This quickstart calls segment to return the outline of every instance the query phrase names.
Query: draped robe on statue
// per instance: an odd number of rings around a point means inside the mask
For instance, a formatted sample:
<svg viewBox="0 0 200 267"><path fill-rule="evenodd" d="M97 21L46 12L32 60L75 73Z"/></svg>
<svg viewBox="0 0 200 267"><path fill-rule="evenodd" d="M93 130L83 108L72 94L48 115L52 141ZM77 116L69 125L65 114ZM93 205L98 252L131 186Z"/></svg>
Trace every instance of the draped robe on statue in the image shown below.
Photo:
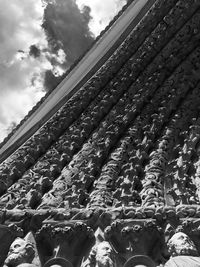
<svg viewBox="0 0 200 267"><path fill-rule="evenodd" d="M177 257L172 257L165 265L165 267L200 267L200 257L190 256L175 256Z"/></svg>

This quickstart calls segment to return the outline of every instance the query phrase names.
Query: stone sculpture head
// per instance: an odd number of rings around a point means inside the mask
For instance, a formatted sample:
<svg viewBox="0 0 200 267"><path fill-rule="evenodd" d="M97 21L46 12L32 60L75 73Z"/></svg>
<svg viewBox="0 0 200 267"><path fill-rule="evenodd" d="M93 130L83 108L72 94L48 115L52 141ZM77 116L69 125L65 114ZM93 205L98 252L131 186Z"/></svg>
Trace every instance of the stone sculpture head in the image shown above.
<svg viewBox="0 0 200 267"><path fill-rule="evenodd" d="M115 267L116 265L114 253L114 251L110 244L106 241L104 241L99 244L93 247L93 248L89 256L89 258L85 265L83 266L102 267Z"/></svg>
<svg viewBox="0 0 200 267"><path fill-rule="evenodd" d="M198 252L195 245L191 239L186 234L182 232L177 232L179 233L174 234L168 242L167 244L168 248L169 251L172 257L177 256L183 255L198 256Z"/></svg>
<svg viewBox="0 0 200 267"><path fill-rule="evenodd" d="M112 248L108 242L104 241L105 242L101 242L97 247L96 252L96 265L100 267L107 266L114 266L114 252Z"/></svg>
<svg viewBox="0 0 200 267"><path fill-rule="evenodd" d="M31 264L35 256L35 254L34 245L31 243L21 238L18 238L14 240L14 241L11 245L6 259L5 261L5 265L15 267L20 265L25 266Z"/></svg>

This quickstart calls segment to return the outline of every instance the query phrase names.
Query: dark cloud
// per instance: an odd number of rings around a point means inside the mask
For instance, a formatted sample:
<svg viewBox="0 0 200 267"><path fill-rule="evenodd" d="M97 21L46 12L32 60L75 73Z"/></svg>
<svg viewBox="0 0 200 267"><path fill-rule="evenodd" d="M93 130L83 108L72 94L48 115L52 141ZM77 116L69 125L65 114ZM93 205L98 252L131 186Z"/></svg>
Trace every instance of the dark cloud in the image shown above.
<svg viewBox="0 0 200 267"><path fill-rule="evenodd" d="M49 46L50 54L58 55L59 51L62 50L64 51L66 56L64 62L60 63L55 61L56 57L52 57L50 60L52 65L59 65L66 70L78 57L84 53L94 40L94 37L90 31L88 25L91 19L90 12L90 7L85 6L81 11L74 0L57 0L51 1L47 0L46 2L47 4L44 13L43 23L42 26L46 33ZM57 84L60 79L56 77L54 83L54 75L52 71L48 71L45 76L45 82L44 84L47 90L51 90L54 85Z"/></svg>
<svg viewBox="0 0 200 267"><path fill-rule="evenodd" d="M0 0L0 82L0 141L14 126L13 122L18 123L28 112L44 95L46 90L53 90L56 86L63 79L64 73L69 67L91 44L94 38L90 31L91 30L95 36L102 30L121 6L116 8L117 2L122 2L127 0L108 0L106 1L98 0L14 0L10 1ZM102 24L98 25L98 20L102 20Z"/></svg>
<svg viewBox="0 0 200 267"><path fill-rule="evenodd" d="M7 134L8 134L14 130L15 127L16 129L17 123L14 121L12 121L8 127L7 130Z"/></svg>
<svg viewBox="0 0 200 267"><path fill-rule="evenodd" d="M35 45L31 45L29 49L29 55L34 57L35 58L40 57L40 55L41 53L39 48Z"/></svg>
<svg viewBox="0 0 200 267"><path fill-rule="evenodd" d="M51 70L47 70L45 73L44 82L44 87L47 88L48 91L52 91L62 80L64 77L64 75L59 76L55 76Z"/></svg>

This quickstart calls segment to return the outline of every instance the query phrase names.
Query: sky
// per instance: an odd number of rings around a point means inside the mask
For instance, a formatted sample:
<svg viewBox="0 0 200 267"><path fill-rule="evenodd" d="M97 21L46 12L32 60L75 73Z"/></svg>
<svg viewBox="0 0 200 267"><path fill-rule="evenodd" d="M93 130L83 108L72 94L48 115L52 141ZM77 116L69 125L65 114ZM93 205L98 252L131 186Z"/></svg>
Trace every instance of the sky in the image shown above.
<svg viewBox="0 0 200 267"><path fill-rule="evenodd" d="M25 0L0 0L0 101L0 142L6 137L9 132L47 92L53 90L56 86L63 78L65 72L70 66L92 43L96 37L107 25L112 18L121 10L122 6L126 4L126 0Z"/></svg>

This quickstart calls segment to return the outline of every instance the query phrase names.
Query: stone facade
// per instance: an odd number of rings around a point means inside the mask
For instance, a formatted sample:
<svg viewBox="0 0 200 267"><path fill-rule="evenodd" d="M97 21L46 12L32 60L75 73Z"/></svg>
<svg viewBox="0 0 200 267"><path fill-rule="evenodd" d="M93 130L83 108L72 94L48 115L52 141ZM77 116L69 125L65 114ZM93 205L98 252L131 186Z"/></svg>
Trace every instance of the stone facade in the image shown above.
<svg viewBox="0 0 200 267"><path fill-rule="evenodd" d="M145 266L200 266L200 87L200 0L158 0L108 60L86 84L64 104L62 108L27 141L0 165L0 265L5 267L66 266L72 267Z"/></svg>

